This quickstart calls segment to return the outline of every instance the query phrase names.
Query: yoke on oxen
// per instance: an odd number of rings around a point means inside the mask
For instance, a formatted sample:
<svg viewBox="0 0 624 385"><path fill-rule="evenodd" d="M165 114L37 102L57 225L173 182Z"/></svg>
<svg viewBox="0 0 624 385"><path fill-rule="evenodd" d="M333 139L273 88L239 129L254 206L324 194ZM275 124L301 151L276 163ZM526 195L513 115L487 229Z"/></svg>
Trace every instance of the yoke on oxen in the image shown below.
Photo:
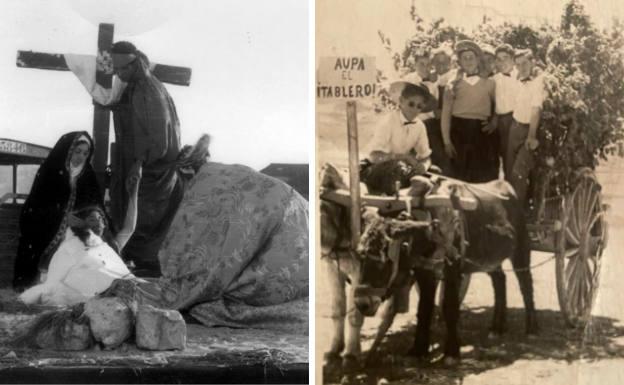
<svg viewBox="0 0 624 385"><path fill-rule="evenodd" d="M375 233L380 233L387 242L389 247L374 247L380 254L371 258L397 258L403 245L409 248L408 235L411 230L421 229L426 231L427 238L438 246L432 258L422 258L417 261L419 267L438 270L444 260L457 260L460 256L460 250L452 243L458 232L464 232L460 211L474 211L479 203L473 196L464 194L456 184L448 183L442 188L442 183L448 181L435 174L430 173L410 177L409 187L403 188L397 185L394 196L368 194L369 187L364 183L360 190L364 192L361 198L362 206L362 220L366 226L355 253L362 254L370 251L371 247L368 243ZM321 172L321 200L339 205L346 210L350 209L351 203L349 186L343 181L347 180L335 166L326 163ZM434 215L441 209L453 210L455 219L452 224L442 225L441 220ZM348 248L347 237L342 237L343 244L338 247L344 249ZM326 253L330 258L336 254ZM327 242L323 242L323 247L327 247Z"/></svg>
<svg viewBox="0 0 624 385"><path fill-rule="evenodd" d="M429 352L429 329L437 281L443 280L445 289L443 305L444 318L447 324L447 337L444 349L445 360L455 362L459 357L459 342L457 324L465 274L478 271L489 273L493 282L496 302L491 332L501 335L505 329L504 275L500 267L503 259L510 258L518 276L527 312L527 333L534 333L538 327L535 320L531 278L529 269L530 255L521 208L510 185L506 181L498 180L482 184L470 184L430 173L413 176L397 185L392 196L370 195L366 186L362 186L362 208L360 218L363 228L355 249L349 243L350 231L348 210L351 202L349 189L341 172L328 163L322 168L321 183L321 240L324 259L327 263L330 279L335 284L332 293L335 298L332 316L336 330L327 358L336 357L345 348L344 357L357 356L360 351L359 332L363 315L372 317L383 302L388 299L377 334L368 356L370 361L397 313L408 312L410 286L417 282L420 290L416 338L410 354L423 357ZM346 314L353 329L348 334L350 339L345 346L342 336ZM344 297L345 283L351 282L350 295ZM354 308L344 306L351 299ZM342 269L348 260L349 270Z"/></svg>

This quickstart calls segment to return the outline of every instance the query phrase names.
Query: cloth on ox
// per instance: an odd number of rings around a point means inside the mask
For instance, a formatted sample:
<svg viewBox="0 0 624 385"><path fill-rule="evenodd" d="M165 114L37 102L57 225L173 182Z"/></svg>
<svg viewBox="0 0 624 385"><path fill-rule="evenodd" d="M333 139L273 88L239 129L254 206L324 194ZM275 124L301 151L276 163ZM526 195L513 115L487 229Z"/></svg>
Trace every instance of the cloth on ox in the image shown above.
<svg viewBox="0 0 624 385"><path fill-rule="evenodd" d="M136 60L139 66L134 78L129 82L117 103L112 105L116 136L116 149L111 159L113 172L111 183L111 208L113 219L117 227L121 227L125 216L128 199L125 184L130 169L137 159L143 159L143 173L140 185L136 232L124 248L123 253L124 259L133 260L141 273L147 276L159 276L157 254L183 194L183 184L178 174L176 162L181 148L179 121L175 105L165 87L149 70L149 62L141 54Z"/></svg>
<svg viewBox="0 0 624 385"><path fill-rule="evenodd" d="M19 219L20 236L17 254L15 262L13 286L17 289L22 289L35 283L39 270L47 269L50 259L63 240L68 223L68 215L76 206L97 205L104 209L103 200L94 171L90 163L94 144L89 134L83 130L63 135L57 142L35 176L29 195L24 204ZM87 141L90 150L81 169L76 170L70 166L70 160L79 141ZM79 172L72 178L72 170Z"/></svg>
<svg viewBox="0 0 624 385"><path fill-rule="evenodd" d="M167 309L190 310L191 315L207 326L251 327L284 330L306 333L308 316L308 204L293 188L276 179L239 165L227 165L209 162L202 167L190 183L159 254L162 276L156 281L138 284L129 290L114 283L110 293L117 295L127 295L141 303Z"/></svg>
<svg viewBox="0 0 624 385"><path fill-rule="evenodd" d="M470 246L467 250L468 263L464 263L464 272L478 272L489 271L500 266L501 256L511 257L518 237L516 230L517 226L515 222L522 218L522 214L512 187L507 181L497 180L481 184L461 184L457 185L460 196L472 197L476 199L478 203L476 210L463 211L466 218L467 241ZM454 184L451 182L444 182L442 189ZM474 261L478 261L479 265L473 265Z"/></svg>

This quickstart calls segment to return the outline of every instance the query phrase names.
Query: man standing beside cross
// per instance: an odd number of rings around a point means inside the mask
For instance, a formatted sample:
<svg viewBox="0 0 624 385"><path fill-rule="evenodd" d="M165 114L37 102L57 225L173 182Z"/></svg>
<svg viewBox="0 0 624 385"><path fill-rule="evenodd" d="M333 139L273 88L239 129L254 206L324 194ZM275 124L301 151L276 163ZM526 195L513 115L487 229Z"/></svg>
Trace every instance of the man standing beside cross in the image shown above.
<svg viewBox="0 0 624 385"><path fill-rule="evenodd" d="M80 80L94 100L94 120L93 135L95 142L94 167L102 188L104 181L103 175L108 156L109 110L113 111L116 139L110 157L113 172L110 186L111 208L113 221L117 228L121 228L128 200L124 184L129 169L136 159L143 162L143 178L140 186L137 227L133 237L124 249L124 258L133 260L139 269L138 274L159 275L159 267L157 253L182 197L183 187L176 171L176 162L180 149L180 131L178 118L174 103L161 82L188 86L190 82L191 68L155 64L150 65L148 58L132 44L127 42L113 42L114 25L103 23L99 25L97 58L86 55L52 54L28 51L18 51L17 67L65 71L72 71ZM113 80L113 72L117 74L118 79Z"/></svg>
<svg viewBox="0 0 624 385"><path fill-rule="evenodd" d="M177 173L176 164L181 147L180 142L180 129L178 117L174 103L163 84L152 74L147 56L137 49L132 43L123 41L113 44L111 51L114 73L127 85L118 102L112 105L116 136L116 147L111 159L113 170L110 188L111 202L113 220L117 223L121 223L126 209L128 198L124 183L131 166L138 160L143 163L143 177L140 184L137 226L134 234L124 249L124 257L134 261L141 272L151 275L159 274L158 251L183 195L183 185Z"/></svg>

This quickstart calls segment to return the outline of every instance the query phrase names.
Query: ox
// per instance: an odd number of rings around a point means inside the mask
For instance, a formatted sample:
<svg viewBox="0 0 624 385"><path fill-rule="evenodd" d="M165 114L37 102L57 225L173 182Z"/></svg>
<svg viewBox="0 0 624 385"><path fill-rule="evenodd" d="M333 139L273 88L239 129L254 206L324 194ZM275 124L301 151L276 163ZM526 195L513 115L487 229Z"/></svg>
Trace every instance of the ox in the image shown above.
<svg viewBox="0 0 624 385"><path fill-rule="evenodd" d="M501 265L504 259L510 258L520 284L526 312L526 332L531 335L537 332L530 264L530 251L524 216L511 186L502 180L479 185L457 184L445 181L440 181L424 189L420 186L411 190L412 194L434 193L459 198L466 195L477 200L477 210L464 212L446 207L434 208L426 212L417 212L417 220L385 218L370 210L363 212L363 231L356 254L349 247L348 216L344 208L329 202L321 202L321 237L322 253L332 294L332 316L334 323L334 339L325 357L327 361L340 358L340 354L344 349L343 370L352 369L360 352L359 332L364 316L374 315L383 301L388 300L377 335L369 354L371 358L397 313L407 311L407 294L412 283L416 282L420 291L415 341L409 354L424 358L428 355L430 343L429 337L437 279L444 277L445 293L442 306L447 332L444 347L445 364L454 364L459 360L460 341L457 329L459 318L459 289L463 277L474 272L487 272L491 278L495 294L494 314L490 330L494 334L502 334L506 328L506 284ZM339 174L330 166L325 166L321 183L322 188L345 188ZM347 340L345 345L345 316L348 321ZM375 186L369 190L384 191L387 187ZM349 293L345 295L345 282L350 282Z"/></svg>

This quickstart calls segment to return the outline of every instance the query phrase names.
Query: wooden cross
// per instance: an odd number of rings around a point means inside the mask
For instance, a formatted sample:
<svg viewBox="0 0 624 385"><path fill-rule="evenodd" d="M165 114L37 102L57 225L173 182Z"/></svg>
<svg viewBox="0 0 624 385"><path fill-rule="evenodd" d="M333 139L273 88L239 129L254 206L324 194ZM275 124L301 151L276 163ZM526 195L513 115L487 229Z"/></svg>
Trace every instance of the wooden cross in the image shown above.
<svg viewBox="0 0 624 385"><path fill-rule="evenodd" d="M93 139L95 143L95 149L93 159L93 165L100 184L104 190L104 176L108 155L109 130L110 122L110 110L94 101ZM69 71L65 58L63 54L54 54L26 51L18 51L16 63L18 67L65 71ZM190 84L191 72L190 68L172 66L156 64L152 69L152 73L161 81L165 83L188 86ZM98 57L110 56L110 50L113 43L114 24L100 23L98 37ZM96 66L96 83L105 88L110 89L112 85L112 73L107 73L100 66Z"/></svg>

